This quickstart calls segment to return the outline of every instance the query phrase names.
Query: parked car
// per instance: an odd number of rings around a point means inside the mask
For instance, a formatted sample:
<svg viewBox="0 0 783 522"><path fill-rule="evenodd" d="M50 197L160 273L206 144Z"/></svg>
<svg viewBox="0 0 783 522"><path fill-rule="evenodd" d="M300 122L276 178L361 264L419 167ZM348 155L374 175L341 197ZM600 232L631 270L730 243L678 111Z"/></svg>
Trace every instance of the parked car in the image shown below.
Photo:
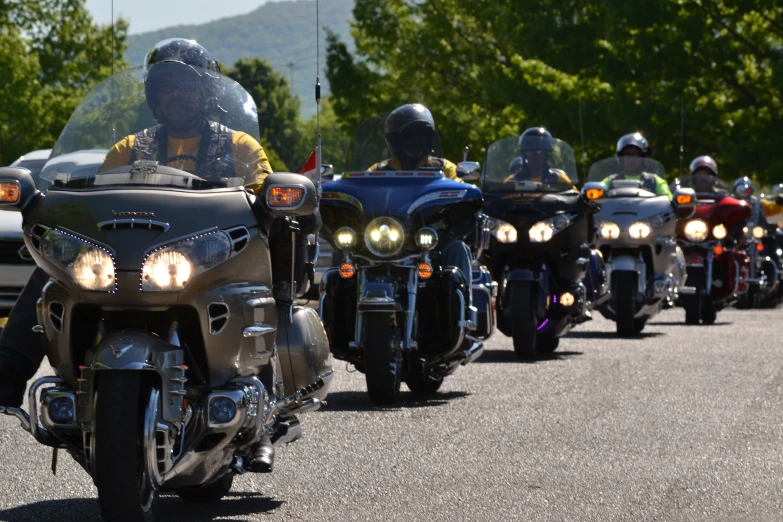
<svg viewBox="0 0 783 522"><path fill-rule="evenodd" d="M0 317L7 316L35 268L35 263L24 245L22 227L22 215L17 212L0 210ZM26 168L31 171L40 188L48 187L56 176L86 177L93 174L103 163L107 149L96 149L61 155L47 162L51 150L37 151L24 155L10 166Z"/></svg>

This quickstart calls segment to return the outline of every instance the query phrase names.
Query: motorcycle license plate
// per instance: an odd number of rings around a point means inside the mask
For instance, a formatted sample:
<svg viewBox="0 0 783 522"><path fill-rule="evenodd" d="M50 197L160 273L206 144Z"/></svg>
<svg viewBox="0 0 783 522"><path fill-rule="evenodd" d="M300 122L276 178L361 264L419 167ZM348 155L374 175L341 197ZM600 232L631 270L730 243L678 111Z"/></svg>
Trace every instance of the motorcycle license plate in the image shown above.
<svg viewBox="0 0 783 522"><path fill-rule="evenodd" d="M704 264L704 257L701 255L696 254L692 254L687 256L687 265L690 266L703 266Z"/></svg>

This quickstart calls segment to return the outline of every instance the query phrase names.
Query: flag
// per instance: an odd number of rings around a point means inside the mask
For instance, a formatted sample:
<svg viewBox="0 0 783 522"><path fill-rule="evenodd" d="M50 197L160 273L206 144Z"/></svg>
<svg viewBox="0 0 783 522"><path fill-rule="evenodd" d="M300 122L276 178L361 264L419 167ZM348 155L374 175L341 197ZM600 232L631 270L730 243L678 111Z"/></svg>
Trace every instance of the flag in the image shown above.
<svg viewBox="0 0 783 522"><path fill-rule="evenodd" d="M300 174L304 175L311 179L315 183L318 177L319 169L317 163L317 158L316 149L314 149L308 159L304 166L300 172Z"/></svg>

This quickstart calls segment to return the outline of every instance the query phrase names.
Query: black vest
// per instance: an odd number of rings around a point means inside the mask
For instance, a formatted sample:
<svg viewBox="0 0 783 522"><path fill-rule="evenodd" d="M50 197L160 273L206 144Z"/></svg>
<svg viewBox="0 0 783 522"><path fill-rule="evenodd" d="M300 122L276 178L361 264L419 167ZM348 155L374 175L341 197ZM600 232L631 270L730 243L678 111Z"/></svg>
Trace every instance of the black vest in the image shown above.
<svg viewBox="0 0 783 522"><path fill-rule="evenodd" d="M168 157L167 150L168 137L165 126L159 125L144 130L135 134L135 140L130 159L131 164L138 160L157 160L159 164L168 166L170 161L190 159L196 163L196 172L191 173L206 179L230 178L235 176L232 142L234 131L216 122L209 122L207 131L202 134L197 158L189 155L184 156Z"/></svg>

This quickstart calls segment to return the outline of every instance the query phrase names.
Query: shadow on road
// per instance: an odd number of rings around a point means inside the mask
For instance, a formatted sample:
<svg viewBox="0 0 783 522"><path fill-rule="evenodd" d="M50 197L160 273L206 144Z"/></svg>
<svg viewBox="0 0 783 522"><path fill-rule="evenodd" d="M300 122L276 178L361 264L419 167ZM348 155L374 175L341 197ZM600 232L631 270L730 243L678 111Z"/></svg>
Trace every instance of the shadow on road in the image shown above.
<svg viewBox="0 0 783 522"><path fill-rule="evenodd" d="M567 334L566 338L583 339L612 339L620 341L624 341L638 339L652 338L667 335L662 332L643 332L632 337L620 337L615 331L575 331Z"/></svg>
<svg viewBox="0 0 783 522"><path fill-rule="evenodd" d="M318 412L341 412L380 411L430 407L447 405L452 400L467 397L469 393L460 391L440 392L425 396L417 395L407 391L401 391L396 404L388 407L382 407L374 405L365 391L340 391L329 393L326 399L328 406L320 408Z"/></svg>
<svg viewBox="0 0 783 522"><path fill-rule="evenodd" d="M485 350L479 359L473 363L506 363L535 364L541 362L564 360L576 356L581 356L584 352L568 351L557 351L550 354L541 354L537 360L525 361L517 359L513 350L505 350L500 349L496 350Z"/></svg>
<svg viewBox="0 0 783 522"><path fill-rule="evenodd" d="M186 504L173 494L166 494L161 498L159 519L169 522L210 522L218 519L224 522L238 522L253 514L269 513L280 507L283 502L256 493L232 492L219 502L207 504ZM0 522L30 522L76 522L101 521L100 512L97 499L83 499L48 500L0 511Z"/></svg>
<svg viewBox="0 0 783 522"><path fill-rule="evenodd" d="M718 321L711 325L688 325L683 321L679 322L652 322L647 325L652 326L680 326L687 327L691 328L699 326L720 326L734 324L727 321Z"/></svg>

